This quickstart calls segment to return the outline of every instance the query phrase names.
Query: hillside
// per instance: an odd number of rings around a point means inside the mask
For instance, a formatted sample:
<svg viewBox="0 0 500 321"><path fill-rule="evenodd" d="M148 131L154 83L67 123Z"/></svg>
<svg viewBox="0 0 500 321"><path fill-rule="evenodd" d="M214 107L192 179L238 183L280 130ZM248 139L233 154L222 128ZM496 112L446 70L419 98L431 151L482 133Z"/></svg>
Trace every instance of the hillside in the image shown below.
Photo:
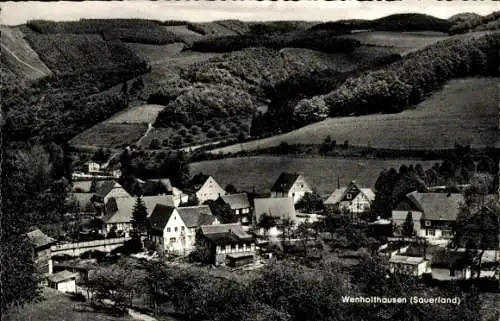
<svg viewBox="0 0 500 321"><path fill-rule="evenodd" d="M433 149L453 147L455 142L465 145L470 144L477 147L491 146L500 147L500 139L498 133L498 85L500 78L469 78L450 81L443 89L433 94L430 98L413 108L397 114L382 114L353 117L330 118L301 128L285 134L211 150L213 154L256 150L276 146L283 142L291 144L321 144L328 135L339 144L346 140L352 145L400 149L412 148L417 149Z"/></svg>
<svg viewBox="0 0 500 321"><path fill-rule="evenodd" d="M1 45L2 53L1 57L2 81L4 84L15 83L27 80L35 80L52 74L52 72L43 62L38 55L25 40L23 32L18 28L12 27L0 26L1 38Z"/></svg>
<svg viewBox="0 0 500 321"><path fill-rule="evenodd" d="M360 30L404 32L411 31L434 31L447 33L453 25L453 21L437 18L429 15L412 13L406 13L404 14L395 14L372 20L355 19L327 22L315 25L310 29L319 30L333 30L344 31Z"/></svg>
<svg viewBox="0 0 500 321"><path fill-rule="evenodd" d="M190 164L190 171L194 174L201 172L213 176L222 187L232 183L239 190L262 192L268 192L281 172L301 173L312 186L316 187L319 194L324 197L328 196L337 186L337 177L342 186L353 180L366 187L373 187L381 171L392 167L397 169L403 164L420 164L426 169L435 163L431 161L422 162L415 160L370 160L362 159L358 160L338 158L307 157L303 158L290 157L254 156L256 157L241 157L199 162Z"/></svg>
<svg viewBox="0 0 500 321"><path fill-rule="evenodd" d="M500 30L500 11L497 11L485 16L475 15L470 15L463 19L459 19L455 25L450 28L450 34L458 34L465 33L473 31L496 30Z"/></svg>

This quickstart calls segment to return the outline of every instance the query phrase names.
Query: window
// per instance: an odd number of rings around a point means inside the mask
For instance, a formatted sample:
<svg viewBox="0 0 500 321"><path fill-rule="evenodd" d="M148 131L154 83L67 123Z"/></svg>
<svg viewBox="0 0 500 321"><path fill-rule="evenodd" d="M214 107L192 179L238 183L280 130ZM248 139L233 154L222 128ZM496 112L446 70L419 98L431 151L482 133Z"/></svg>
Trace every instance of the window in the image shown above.
<svg viewBox="0 0 500 321"><path fill-rule="evenodd" d="M171 232L171 228L169 227L167 227L167 232Z"/></svg>
<svg viewBox="0 0 500 321"><path fill-rule="evenodd" d="M172 238L170 238L170 243L175 243L176 242L176 238L174 237Z"/></svg>
<svg viewBox="0 0 500 321"><path fill-rule="evenodd" d="M454 268L450 268L450 276L453 277L455 276L455 269Z"/></svg>
<svg viewBox="0 0 500 321"><path fill-rule="evenodd" d="M433 229L426 229L426 236L435 236L435 230Z"/></svg>
<svg viewBox="0 0 500 321"><path fill-rule="evenodd" d="M185 229L184 225L182 228L181 226L181 231L184 231Z"/></svg>
<svg viewBox="0 0 500 321"><path fill-rule="evenodd" d="M431 226L431 221L425 221L425 226Z"/></svg>
<svg viewBox="0 0 500 321"><path fill-rule="evenodd" d="M351 200L352 198L352 194L351 193L347 193L346 195L346 199Z"/></svg>
<svg viewBox="0 0 500 321"><path fill-rule="evenodd" d="M174 230L176 233L178 231L178 227L175 227Z"/></svg>
<svg viewBox="0 0 500 321"><path fill-rule="evenodd" d="M301 188L304 188L304 184L301 184Z"/></svg>

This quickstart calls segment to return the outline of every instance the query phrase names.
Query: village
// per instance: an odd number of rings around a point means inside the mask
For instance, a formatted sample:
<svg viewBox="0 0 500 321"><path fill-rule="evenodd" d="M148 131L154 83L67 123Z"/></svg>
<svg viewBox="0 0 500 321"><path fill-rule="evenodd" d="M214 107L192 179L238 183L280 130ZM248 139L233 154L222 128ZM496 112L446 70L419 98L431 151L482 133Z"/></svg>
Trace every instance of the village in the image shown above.
<svg viewBox="0 0 500 321"><path fill-rule="evenodd" d="M375 191L353 180L345 186L337 186L324 201L316 195L306 176L298 173L281 173L266 195L235 190L234 186L221 187L213 176L201 173L194 175L185 191L173 186L168 178L137 180L135 192L127 191L118 181L121 171L104 169L96 162L88 161L86 173L74 173L71 193L66 202L73 204L74 212L65 214L70 220L87 223L81 225L73 241L59 241L36 229L27 234L34 247L38 266L44 274L43 284L62 292L73 293L84 291L81 280L86 278L98 265L116 261L123 255L142 262L152 261L183 266L199 264L234 270L256 270L274 261L292 257L307 265L324 258L325 246L335 253L335 259L349 265L364 251L382 258L387 265L387 272L422 278L434 283L479 279L498 289L500 278L500 253L497 235L492 238L494 244L483 244L482 248L462 247L453 244L462 205L468 203L462 191L469 186L460 186L460 191L450 191L443 187L433 187L424 192L412 191L394 206L388 219L374 216ZM498 194L486 194L473 204L484 211L498 203Z"/></svg>

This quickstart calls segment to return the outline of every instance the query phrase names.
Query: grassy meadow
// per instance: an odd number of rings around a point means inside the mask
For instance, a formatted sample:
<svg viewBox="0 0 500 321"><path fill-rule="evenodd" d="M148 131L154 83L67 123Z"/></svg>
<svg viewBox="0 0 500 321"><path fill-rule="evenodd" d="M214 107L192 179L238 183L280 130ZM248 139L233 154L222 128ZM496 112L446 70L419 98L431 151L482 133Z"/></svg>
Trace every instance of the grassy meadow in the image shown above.
<svg viewBox="0 0 500 321"><path fill-rule="evenodd" d="M143 135L146 131L148 127L148 123L108 123L104 122L90 128L71 139L69 143L78 148L92 147L97 148L118 148L136 143Z"/></svg>
<svg viewBox="0 0 500 321"><path fill-rule="evenodd" d="M291 144L321 144L328 135L339 144L348 139L350 145L367 146L378 148L405 149L411 148L418 149L436 149L453 147L455 143L469 144L475 147L493 146L500 147L500 138L498 134L498 88L499 78L469 78L452 80L442 89L414 108L395 114L381 114L352 117L329 118L323 121L311 124L285 134L216 149L211 153L230 153L245 150L256 150L276 146L283 142Z"/></svg>
<svg viewBox="0 0 500 321"><path fill-rule="evenodd" d="M142 105L133 107L126 110L122 112L117 113L112 117L105 121L105 123L153 123L159 113L165 106L159 105L147 104L149 105Z"/></svg>
<svg viewBox="0 0 500 321"><path fill-rule="evenodd" d="M372 187L382 170L392 168L398 169L403 164L421 164L426 169L436 162L434 161L406 160L405 159L391 160L335 158L311 157L302 158L292 157L256 156L254 157L242 157L198 162L190 164L190 170L193 175L199 172L212 175L223 188L228 184L233 184L237 189L251 191L254 187L257 192L268 192L281 172L295 172L303 174L312 187L316 188L319 194L326 197L337 187L337 176L342 186L355 179L361 186Z"/></svg>
<svg viewBox="0 0 500 321"><path fill-rule="evenodd" d="M9 312L5 315L2 315L2 320L9 321L66 321L131 321L135 319L127 315L118 317L96 312L81 312L74 309L75 306L81 306L85 304L83 303L71 301L69 297L55 290L48 288L44 288L43 293L43 298L40 302L28 304L21 308Z"/></svg>

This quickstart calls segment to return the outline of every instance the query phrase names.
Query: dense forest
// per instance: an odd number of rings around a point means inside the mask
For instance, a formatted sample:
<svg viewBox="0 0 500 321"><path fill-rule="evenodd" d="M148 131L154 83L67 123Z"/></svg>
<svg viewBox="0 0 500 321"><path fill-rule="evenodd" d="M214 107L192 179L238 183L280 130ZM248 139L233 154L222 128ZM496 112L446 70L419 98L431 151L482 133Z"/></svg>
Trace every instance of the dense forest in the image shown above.
<svg viewBox="0 0 500 321"><path fill-rule="evenodd" d="M366 30L389 31L406 31L410 32L415 31L430 31L443 32L447 33L454 24L450 21L423 14L396 14L372 20L364 20L360 19L354 20L342 20L317 24L310 29L316 30L336 30L340 31L353 30Z"/></svg>
<svg viewBox="0 0 500 321"><path fill-rule="evenodd" d="M326 88L319 84L314 90L317 96L300 100L293 106L282 103L283 99L276 99L279 112L288 121L270 125L266 117L254 119L255 128L253 132L260 133L273 128L273 132L290 130L328 117L332 117L378 113L397 113L424 100L426 96L438 89L446 82L453 78L479 75L494 76L498 75L500 39L500 33L475 38L451 38L437 43L380 68L363 72L357 72L351 75L336 88L337 81L324 82L334 91L322 95L321 90ZM286 87L291 88L308 88L307 83L314 84L324 78L313 72L310 77L291 77L285 81ZM291 91L292 95L289 100L293 101L293 96L300 97L296 91Z"/></svg>

